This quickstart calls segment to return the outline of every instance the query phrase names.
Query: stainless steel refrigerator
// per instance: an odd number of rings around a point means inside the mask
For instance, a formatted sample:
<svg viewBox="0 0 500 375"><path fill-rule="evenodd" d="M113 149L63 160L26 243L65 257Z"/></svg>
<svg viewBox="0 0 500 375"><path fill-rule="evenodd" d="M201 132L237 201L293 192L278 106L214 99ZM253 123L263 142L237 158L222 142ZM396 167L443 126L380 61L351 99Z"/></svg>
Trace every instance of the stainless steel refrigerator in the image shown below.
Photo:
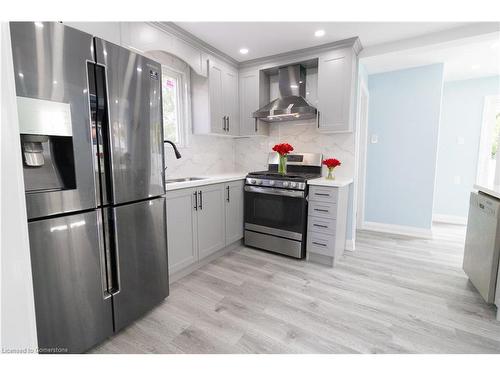
<svg viewBox="0 0 500 375"><path fill-rule="evenodd" d="M168 281L162 115L161 110L161 65L121 47L58 23L44 22L12 22L11 33L23 161L38 340L39 347L50 352L84 352L144 314L168 295Z"/></svg>

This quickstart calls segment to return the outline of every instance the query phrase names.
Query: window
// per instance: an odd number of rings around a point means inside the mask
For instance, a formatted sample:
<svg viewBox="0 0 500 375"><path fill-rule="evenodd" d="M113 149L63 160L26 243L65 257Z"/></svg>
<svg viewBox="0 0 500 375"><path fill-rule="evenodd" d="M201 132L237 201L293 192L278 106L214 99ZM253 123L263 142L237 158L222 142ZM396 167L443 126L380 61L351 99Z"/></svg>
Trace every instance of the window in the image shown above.
<svg viewBox="0 0 500 375"><path fill-rule="evenodd" d="M184 71L178 71L163 65L162 70L162 99L163 113L164 139L169 140L181 147L186 147L188 138L189 120L188 80L188 72Z"/></svg>
<svg viewBox="0 0 500 375"><path fill-rule="evenodd" d="M500 152L498 152L500 132L500 96L490 96L485 98L485 102L483 114L483 124L481 134L478 168L477 182L480 184L492 185L500 183L500 165L498 161L500 158Z"/></svg>

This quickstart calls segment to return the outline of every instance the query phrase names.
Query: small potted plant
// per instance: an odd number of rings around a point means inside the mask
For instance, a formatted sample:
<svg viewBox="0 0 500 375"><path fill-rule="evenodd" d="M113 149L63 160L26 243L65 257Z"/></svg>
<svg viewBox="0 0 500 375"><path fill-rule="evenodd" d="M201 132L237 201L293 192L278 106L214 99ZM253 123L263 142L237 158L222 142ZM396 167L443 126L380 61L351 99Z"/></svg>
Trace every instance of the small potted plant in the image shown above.
<svg viewBox="0 0 500 375"><path fill-rule="evenodd" d="M287 169L286 165L287 161L287 155L294 150L293 146L287 143L280 143L282 144L277 144L271 149L279 154L278 174L282 175L286 175Z"/></svg>
<svg viewBox="0 0 500 375"><path fill-rule="evenodd" d="M341 162L337 159L333 158L329 158L322 161L323 165L325 165L328 169L328 174L326 178L326 179L330 180L334 180L335 178L333 171L336 167L341 165Z"/></svg>

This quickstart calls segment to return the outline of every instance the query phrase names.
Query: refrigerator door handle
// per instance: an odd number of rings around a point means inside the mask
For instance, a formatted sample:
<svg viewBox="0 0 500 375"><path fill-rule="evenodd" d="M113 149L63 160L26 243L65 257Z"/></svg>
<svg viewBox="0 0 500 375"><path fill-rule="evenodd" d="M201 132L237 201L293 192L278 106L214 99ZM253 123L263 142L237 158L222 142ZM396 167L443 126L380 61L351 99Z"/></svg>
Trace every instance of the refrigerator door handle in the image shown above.
<svg viewBox="0 0 500 375"><path fill-rule="evenodd" d="M99 259L101 274L101 279L103 295L103 299L105 300L111 297L111 294L109 293L107 263L105 251L104 236L104 232L102 218L100 212L97 212L97 221L98 237Z"/></svg>
<svg viewBox="0 0 500 375"><path fill-rule="evenodd" d="M202 209L203 205L202 196L202 192L201 190L198 192L199 196L199 206L198 206L201 211L203 208Z"/></svg>
<svg viewBox="0 0 500 375"><path fill-rule="evenodd" d="M116 225L114 217L114 209L110 208L104 208L103 211L104 225L104 229L106 249L107 268L108 292L113 296L119 293L121 289L119 262L119 254L116 242L115 234L116 232Z"/></svg>

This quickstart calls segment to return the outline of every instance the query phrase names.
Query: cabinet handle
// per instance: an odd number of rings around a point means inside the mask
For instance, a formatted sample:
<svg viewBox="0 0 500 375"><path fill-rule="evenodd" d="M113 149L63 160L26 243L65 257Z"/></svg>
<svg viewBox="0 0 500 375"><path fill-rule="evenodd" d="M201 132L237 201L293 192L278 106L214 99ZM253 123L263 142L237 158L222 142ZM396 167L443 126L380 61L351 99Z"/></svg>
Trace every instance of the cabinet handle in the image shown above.
<svg viewBox="0 0 500 375"><path fill-rule="evenodd" d="M227 132L231 131L230 130L230 116L227 116Z"/></svg>
<svg viewBox="0 0 500 375"><path fill-rule="evenodd" d="M317 114L317 127L320 128L320 112L318 109Z"/></svg>
<svg viewBox="0 0 500 375"><path fill-rule="evenodd" d="M227 191L227 202L230 202L230 187L228 186L226 187Z"/></svg>
<svg viewBox="0 0 500 375"><path fill-rule="evenodd" d="M223 128L222 126L223 131L226 131L226 116L223 116L222 121L223 119Z"/></svg>
<svg viewBox="0 0 500 375"><path fill-rule="evenodd" d="M258 130L258 120L259 119L255 118L255 131L257 134Z"/></svg>
<svg viewBox="0 0 500 375"><path fill-rule="evenodd" d="M202 192L201 190L198 192L199 196L199 205L198 207L201 211L202 209L203 204L202 199Z"/></svg>
<svg viewBox="0 0 500 375"><path fill-rule="evenodd" d="M326 212L326 213L330 211L326 209L318 209L316 208L313 210L321 212Z"/></svg>
<svg viewBox="0 0 500 375"><path fill-rule="evenodd" d="M198 200L197 193L196 191L192 194L194 194L195 201L194 208L197 212L198 206Z"/></svg>
<svg viewBox="0 0 500 375"><path fill-rule="evenodd" d="M320 196L325 196L329 197L331 195L327 193L314 193L315 195Z"/></svg>
<svg viewBox="0 0 500 375"><path fill-rule="evenodd" d="M325 247L328 245L321 243L313 241L312 242L313 244Z"/></svg>
<svg viewBox="0 0 500 375"><path fill-rule="evenodd" d="M328 228L328 226L319 224L314 224L312 225L318 227L323 228Z"/></svg>

